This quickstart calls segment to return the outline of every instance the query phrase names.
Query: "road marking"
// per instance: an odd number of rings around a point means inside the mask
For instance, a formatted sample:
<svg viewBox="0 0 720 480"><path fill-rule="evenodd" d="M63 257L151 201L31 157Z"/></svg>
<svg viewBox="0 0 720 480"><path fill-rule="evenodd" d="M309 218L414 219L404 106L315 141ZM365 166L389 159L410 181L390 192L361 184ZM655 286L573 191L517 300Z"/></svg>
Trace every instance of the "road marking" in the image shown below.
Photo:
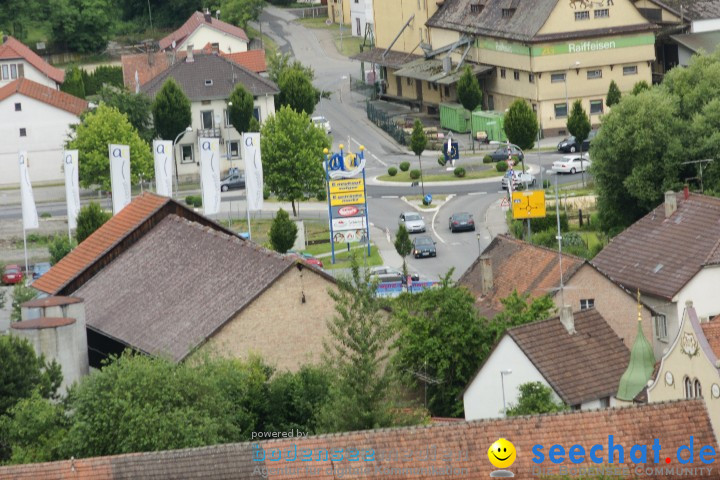
<svg viewBox="0 0 720 480"><path fill-rule="evenodd" d="M392 244L393 243L391 239L389 228L386 228L386 236L388 243Z"/></svg>
<svg viewBox="0 0 720 480"><path fill-rule="evenodd" d="M381 198L386 199L397 199L400 197L396 195L395 196L391 195L387 195L389 196L381 196Z"/></svg>
<svg viewBox="0 0 720 480"><path fill-rule="evenodd" d="M386 167L389 167L387 166L389 165L368 150L366 148L365 151L381 164ZM363 145L360 142L355 139L351 137L348 138L359 146Z"/></svg>
<svg viewBox="0 0 720 480"><path fill-rule="evenodd" d="M438 234L436 229L435 228L435 221L438 214L441 208L442 207L438 207L438 208L433 216L431 226L433 231L435 235L442 243L447 244L447 242ZM451 194L447 196L446 200L443 205L448 204L453 197L455 196L455 194Z"/></svg>
<svg viewBox="0 0 720 480"><path fill-rule="evenodd" d="M489 192L471 192L467 194L470 196L480 195L484 195L488 193Z"/></svg>

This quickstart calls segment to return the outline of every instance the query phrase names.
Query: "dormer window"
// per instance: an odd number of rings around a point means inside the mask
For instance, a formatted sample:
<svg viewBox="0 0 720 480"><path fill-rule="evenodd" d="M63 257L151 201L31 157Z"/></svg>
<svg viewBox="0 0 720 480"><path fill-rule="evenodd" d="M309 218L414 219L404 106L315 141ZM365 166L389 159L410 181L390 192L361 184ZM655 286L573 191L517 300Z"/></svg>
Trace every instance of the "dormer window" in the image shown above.
<svg viewBox="0 0 720 480"><path fill-rule="evenodd" d="M511 18L514 14L516 10L515 8L503 8L502 11L502 18Z"/></svg>
<svg viewBox="0 0 720 480"><path fill-rule="evenodd" d="M211 79L206 79L205 82L205 86L212 86L213 84L213 80Z"/></svg>
<svg viewBox="0 0 720 480"><path fill-rule="evenodd" d="M481 13L483 9L484 6L478 3L474 3L470 5L470 9L471 13Z"/></svg>

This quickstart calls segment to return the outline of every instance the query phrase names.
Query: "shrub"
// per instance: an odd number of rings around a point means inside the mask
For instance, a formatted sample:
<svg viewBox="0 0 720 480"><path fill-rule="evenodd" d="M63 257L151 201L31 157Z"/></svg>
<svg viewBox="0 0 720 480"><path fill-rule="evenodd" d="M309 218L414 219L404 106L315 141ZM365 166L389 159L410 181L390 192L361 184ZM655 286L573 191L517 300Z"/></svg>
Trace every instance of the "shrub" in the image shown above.
<svg viewBox="0 0 720 480"><path fill-rule="evenodd" d="M568 247L585 246L585 242L580 234L576 232L568 232L563 234L563 247Z"/></svg>
<svg viewBox="0 0 720 480"><path fill-rule="evenodd" d="M185 197L185 202L188 206L192 206L194 202L194 196L190 195Z"/></svg>
<svg viewBox="0 0 720 480"><path fill-rule="evenodd" d="M78 244L88 237L112 217L112 214L105 212L99 204L92 201L91 203L81 208L78 214L77 218L76 239Z"/></svg>
<svg viewBox="0 0 720 480"><path fill-rule="evenodd" d="M588 253L588 258L591 259L599 253L604 247L605 246L601 243L596 243L591 246Z"/></svg>
<svg viewBox="0 0 720 480"><path fill-rule="evenodd" d="M550 188L551 184L550 180L546 179L543 179L543 189L545 189Z"/></svg>
<svg viewBox="0 0 720 480"><path fill-rule="evenodd" d="M508 165L506 161L499 161L496 165L496 170L499 172L503 172L507 171L508 167Z"/></svg>
<svg viewBox="0 0 720 480"><path fill-rule="evenodd" d="M438 164L442 167L444 167L445 166L447 162L446 163L445 157L444 155L440 155L438 158Z"/></svg>
<svg viewBox="0 0 720 480"><path fill-rule="evenodd" d="M556 230L550 229L546 229L548 230L541 231L537 233L533 233L532 238L532 243L538 245L544 246L550 248L557 247L557 242L556 237L557 233Z"/></svg>
<svg viewBox="0 0 720 480"><path fill-rule="evenodd" d="M193 206L196 208L198 208L202 206L202 196L194 196L193 202Z"/></svg>
<svg viewBox="0 0 720 480"><path fill-rule="evenodd" d="M40 218L51 218L52 216L52 214L48 212L44 212L40 214Z"/></svg>
<svg viewBox="0 0 720 480"><path fill-rule="evenodd" d="M401 162L399 166L400 170L404 172L408 171L410 168L410 162L404 161L405 162Z"/></svg>
<svg viewBox="0 0 720 480"><path fill-rule="evenodd" d="M465 177L466 173L465 169L462 167L458 167L454 169L454 175L459 178Z"/></svg>
<svg viewBox="0 0 720 480"><path fill-rule="evenodd" d="M282 209L280 209L272 223L269 233L269 239L273 250L283 254L287 252L294 245L297 235L297 226L289 217L288 213Z"/></svg>
<svg viewBox="0 0 720 480"><path fill-rule="evenodd" d="M411 179L416 180L420 178L421 174L420 170L416 169L412 169L409 174Z"/></svg>
<svg viewBox="0 0 720 480"><path fill-rule="evenodd" d="M320 189L316 194L316 199L323 202L327 200L327 191L324 189Z"/></svg>
<svg viewBox="0 0 720 480"><path fill-rule="evenodd" d="M51 257L51 264L54 265L57 263L73 249L76 245L74 240L71 241L67 236L63 235L57 235L52 241L48 247L49 252Z"/></svg>
<svg viewBox="0 0 720 480"><path fill-rule="evenodd" d="M396 167L392 167L388 168L388 174L392 177L393 177L397 175L398 171Z"/></svg>
<svg viewBox="0 0 720 480"><path fill-rule="evenodd" d="M486 164L493 163L493 160L491 156L489 155L485 155L483 158L483 163Z"/></svg>
<svg viewBox="0 0 720 480"><path fill-rule="evenodd" d="M271 192L270 190L266 185L263 190L263 196L264 200L266 200L270 198Z"/></svg>

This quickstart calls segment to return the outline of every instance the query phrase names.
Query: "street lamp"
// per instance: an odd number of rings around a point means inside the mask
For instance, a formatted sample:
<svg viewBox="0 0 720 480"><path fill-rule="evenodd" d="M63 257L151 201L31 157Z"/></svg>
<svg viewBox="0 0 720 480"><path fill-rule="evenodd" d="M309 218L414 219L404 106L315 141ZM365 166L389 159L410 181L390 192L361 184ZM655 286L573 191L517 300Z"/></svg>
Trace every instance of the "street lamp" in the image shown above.
<svg viewBox="0 0 720 480"><path fill-rule="evenodd" d="M568 71L565 75L564 81L565 87L566 110L566 119L569 115L569 105L568 94L567 83L567 79L569 72L569 70L573 68L577 68L580 64L580 62L575 60L574 64L573 64L568 67Z"/></svg>
<svg viewBox="0 0 720 480"><path fill-rule="evenodd" d="M181 136L185 135L184 134L192 131L192 127L188 126L185 130L182 131L178 134L173 142L173 152L175 152L175 147ZM177 157L178 156L174 155L175 171L176 175L176 191L179 190L179 176L177 162Z"/></svg>
<svg viewBox="0 0 720 480"><path fill-rule="evenodd" d="M503 415L506 416L506 403L504 387L504 376L507 375L512 374L512 370L510 369L505 369L507 370L502 370L500 371L501 375L502 395L503 401Z"/></svg>
<svg viewBox="0 0 720 480"><path fill-rule="evenodd" d="M559 208L558 181L558 172L551 170L547 170L546 174L550 175L554 175L555 179L555 196L556 208L557 230L557 234L556 238L558 242L558 256L559 260L560 282L559 288L561 297L561 305L565 305L564 298L563 272L562 267L562 239L560 223Z"/></svg>
<svg viewBox="0 0 720 480"><path fill-rule="evenodd" d="M479 255L479 257L482 253L481 244L481 235L480 233L476 233L476 237L478 245Z"/></svg>

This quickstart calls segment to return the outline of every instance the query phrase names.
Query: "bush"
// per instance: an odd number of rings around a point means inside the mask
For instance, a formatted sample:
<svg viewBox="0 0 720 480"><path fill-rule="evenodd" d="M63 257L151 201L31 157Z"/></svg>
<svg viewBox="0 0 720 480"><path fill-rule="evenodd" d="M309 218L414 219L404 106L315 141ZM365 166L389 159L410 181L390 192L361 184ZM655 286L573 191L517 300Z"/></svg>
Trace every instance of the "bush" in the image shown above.
<svg viewBox="0 0 720 480"><path fill-rule="evenodd" d="M563 234L563 247L572 247L581 246L585 247L585 243L582 237L579 233L575 232L568 232Z"/></svg>
<svg viewBox="0 0 720 480"><path fill-rule="evenodd" d="M263 192L263 196L264 200L268 200L271 194L271 193L270 189L266 186L264 186Z"/></svg>
<svg viewBox="0 0 720 480"><path fill-rule="evenodd" d="M112 217L112 214L105 212L99 204L92 201L91 203L81 208L78 214L77 218L76 239L78 244L82 243L82 242Z"/></svg>
<svg viewBox="0 0 720 480"><path fill-rule="evenodd" d="M588 253L588 258L591 259L599 253L604 247L605 246L601 243L596 243L591 246Z"/></svg>
<svg viewBox="0 0 720 480"><path fill-rule="evenodd" d="M191 195L192 196L187 196L185 199L185 203L189 206L193 207L198 208L202 206L202 197L198 195L199 196L195 196Z"/></svg>
<svg viewBox="0 0 720 480"><path fill-rule="evenodd" d="M533 233L532 238L532 243L536 245L540 245L549 248L557 247L557 242L556 237L557 233L556 230L548 229L537 233Z"/></svg>
<svg viewBox="0 0 720 480"><path fill-rule="evenodd" d="M493 163L493 160L491 156L489 155L485 155L483 158L483 162L484 164L488 164Z"/></svg>
<svg viewBox="0 0 720 480"><path fill-rule="evenodd" d="M57 263L65 256L76 246L74 240L72 242L66 235L58 235L53 239L48 248L51 258L51 264L54 265Z"/></svg>
<svg viewBox="0 0 720 480"><path fill-rule="evenodd" d="M405 162L401 162L399 166L400 170L404 172L408 171L410 168L410 162L404 161Z"/></svg>
<svg viewBox="0 0 720 480"><path fill-rule="evenodd" d="M388 168L388 174L392 177L393 177L397 175L398 171L396 167L392 167Z"/></svg>
<svg viewBox="0 0 720 480"><path fill-rule="evenodd" d="M52 216L52 214L48 212L44 212L40 214L40 218L51 218Z"/></svg>
<svg viewBox="0 0 720 480"><path fill-rule="evenodd" d="M192 206L194 202L194 196L190 195L185 197L185 202L188 206Z"/></svg>
<svg viewBox="0 0 720 480"><path fill-rule="evenodd" d="M507 171L508 167L508 165L506 161L499 161L496 165L496 170L499 172L503 172Z"/></svg>
<svg viewBox="0 0 720 480"><path fill-rule="evenodd" d="M444 155L440 155L438 158L438 164L442 167L444 167L445 166L447 162L446 163L445 157Z"/></svg>
<svg viewBox="0 0 720 480"><path fill-rule="evenodd" d="M546 179L543 179L543 189L545 189L550 188L551 184L550 180Z"/></svg>
<svg viewBox="0 0 720 480"><path fill-rule="evenodd" d="M421 174L420 170L416 169L412 169L409 174L411 179L416 180L420 178Z"/></svg>
<svg viewBox="0 0 720 480"><path fill-rule="evenodd" d="M327 200L327 191L324 189L320 189L316 194L316 199L323 202Z"/></svg>
<svg viewBox="0 0 720 480"><path fill-rule="evenodd" d="M459 178L461 178L465 177L466 173L465 169L462 167L458 167L454 169L454 175Z"/></svg>
<svg viewBox="0 0 720 480"><path fill-rule="evenodd" d="M283 254L293 247L296 239L298 230L296 225L289 217L288 213L281 208L273 221L269 233L269 239L273 250Z"/></svg>

